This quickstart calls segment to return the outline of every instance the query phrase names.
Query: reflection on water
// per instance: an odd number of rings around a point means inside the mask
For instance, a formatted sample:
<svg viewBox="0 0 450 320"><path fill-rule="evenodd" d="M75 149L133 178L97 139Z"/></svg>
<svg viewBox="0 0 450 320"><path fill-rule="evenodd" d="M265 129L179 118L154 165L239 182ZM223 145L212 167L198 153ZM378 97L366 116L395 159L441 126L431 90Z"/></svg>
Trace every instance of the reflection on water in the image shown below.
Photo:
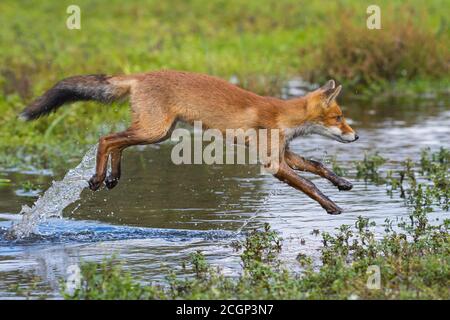
<svg viewBox="0 0 450 320"><path fill-rule="evenodd" d="M82 192L81 199L66 209L63 220L51 220L40 226L40 235L30 240L14 242L2 240L2 230L10 225L23 204L31 205L35 199L16 192L24 181L30 180L45 191L53 179L60 178L64 173L54 177L34 173L4 172L0 175L13 181L10 186L0 186L0 297L11 297L17 294L9 286L17 284L23 286L36 282L36 275L40 278L36 293L57 296L57 279L65 275L68 267L82 260L97 261L114 253L124 260L126 269L144 280L162 280L166 270L178 270L190 252L201 249L213 264L219 265L232 275L239 270L239 258L229 245L234 240L243 236L238 232L244 225L244 231L267 222L285 238L283 257L292 267L296 267L295 258L299 252L316 255L321 239L311 233L314 229L330 232L343 223L353 224L359 214L373 219L380 225L386 219L404 216L408 212L401 198L387 196L385 187L354 181L354 171L347 174L354 183L354 189L349 192L340 192L326 181L307 174L319 187L345 210L340 216L327 215L321 207L304 195L267 175L261 175L258 167L235 165L173 165L170 160L171 144L167 143L156 146L129 149L125 152L123 164L123 179L115 189L93 193L88 190ZM438 101L426 100L404 105L394 101L381 104L350 102L344 105L344 112L360 135L360 140L352 144L342 144L319 137L312 137L296 140L291 144L291 149L308 157L325 161L336 155L341 166L348 168L351 161L361 159L365 151L378 150L381 155L390 159L389 168L399 167L398 162L408 157L418 160L421 148L445 146L449 148L450 120L449 106ZM438 211L433 215L442 217L445 213Z"/></svg>

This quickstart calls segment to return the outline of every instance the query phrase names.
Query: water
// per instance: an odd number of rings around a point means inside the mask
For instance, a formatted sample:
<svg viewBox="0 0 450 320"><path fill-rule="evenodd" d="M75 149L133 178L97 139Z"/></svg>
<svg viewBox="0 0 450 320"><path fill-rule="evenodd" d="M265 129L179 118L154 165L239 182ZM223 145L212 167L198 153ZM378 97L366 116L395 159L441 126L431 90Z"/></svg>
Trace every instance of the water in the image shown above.
<svg viewBox="0 0 450 320"><path fill-rule="evenodd" d="M124 261L126 270L146 281L161 281L170 269L182 274L181 264L192 251L201 250L212 264L220 266L231 276L240 272L240 259L230 245L232 241L242 238L246 230L268 223L284 237L284 248L282 257L290 267L296 268L295 256L302 252L317 257L322 238L311 233L315 229L330 232L343 223L353 224L359 215L373 219L378 224L377 231L382 232L382 224L386 218L396 219L408 215L408 209L398 195L388 196L385 187L354 180L355 171L349 170L347 177L355 184L351 192L340 192L327 181L308 174L304 174L345 210L341 216L327 215L320 206L301 193L267 175L261 175L258 166L218 165L206 165L176 166L170 162L171 143L125 150L123 164L123 178L115 189L95 192L85 189L94 160L89 156L86 167L75 169L69 177L64 177L64 173L0 171L0 178L11 179L11 185L0 186L0 297L7 298L25 296L11 287L18 285L22 290L34 283L33 297L45 296L58 297L58 279L67 275L69 267L82 261L98 261L115 253ZM334 155L342 167L351 168L349 162L362 159L365 151L378 150L382 156L391 159L385 168L398 168L404 158L420 159L420 149L430 147L435 150L441 146L450 147L450 107L445 100L423 100L404 103L397 100L371 104L358 101L344 103L345 111L361 138L354 144L342 144L314 136L294 141L290 147L293 151L308 157L327 162ZM45 203L45 207L54 208L43 213L44 222L25 224L27 233L33 224L35 231L31 237L12 241L5 238L8 228L20 225L22 205L28 205L32 213L37 194L20 192L23 181L31 181L44 191L53 185L53 191L65 195L53 204ZM448 213L437 210L432 218L448 217ZM60 209L75 200L63 212L64 218L60 218ZM74 181L77 187L67 189ZM62 179L65 183L51 183Z"/></svg>
<svg viewBox="0 0 450 320"><path fill-rule="evenodd" d="M22 238L29 237L35 230L39 223L51 217L55 217L62 218L62 213L65 208L79 199L81 193L88 185L87 181L94 173L97 146L94 146L85 154L80 164L73 169L69 170L61 181L54 181L48 190L36 201L32 207L24 205L20 212L22 219L18 222L14 223L6 233L6 237L12 240L18 238Z"/></svg>

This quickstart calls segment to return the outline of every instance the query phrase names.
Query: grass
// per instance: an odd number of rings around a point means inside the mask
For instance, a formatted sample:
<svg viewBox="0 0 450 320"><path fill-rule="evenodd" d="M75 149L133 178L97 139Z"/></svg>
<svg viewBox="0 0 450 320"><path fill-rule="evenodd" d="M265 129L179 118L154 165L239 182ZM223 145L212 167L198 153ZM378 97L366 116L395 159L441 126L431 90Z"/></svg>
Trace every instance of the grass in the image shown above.
<svg viewBox="0 0 450 320"><path fill-rule="evenodd" d="M379 170L380 166L384 164L387 161L377 153L367 155L369 154L365 154L363 161L357 161L355 165L356 169L356 178L361 179L362 177L365 181L369 180L378 183L383 182L383 179L380 175Z"/></svg>
<svg viewBox="0 0 450 320"><path fill-rule="evenodd" d="M330 28L324 43L320 45L317 57L318 61L333 61L333 63L324 63L312 66L312 72L317 80L323 81L330 77L344 79L345 86L351 90L365 94L369 96L391 94L397 90L396 81L402 86L406 82L410 82L419 79L429 79L437 89L447 90L448 86L448 81L440 85L438 80L445 78L449 71L448 30L445 20L441 20L440 25L436 28L424 28L423 23L431 18L428 11L423 8L412 7L409 3L398 3L394 6L382 6L382 29L373 32L365 30L358 24L353 23L359 11L344 8L337 18L336 27Z"/></svg>
<svg viewBox="0 0 450 320"><path fill-rule="evenodd" d="M449 150L443 148L437 152L424 151L420 163L414 164L406 159L403 168L383 177L387 187L392 185L392 179L399 179L397 186L404 188L404 192L395 194L404 197L410 208L408 219L401 219L396 225L388 218L384 224L384 232L381 236L373 231L374 223L360 216L354 225L341 225L334 234L321 233L322 241L320 263L318 267L308 255L300 252L297 258L303 269L300 273L290 271L279 258L282 247L282 238L266 224L265 229L251 231L244 240L234 243L234 248L240 252L242 273L235 277L226 276L219 267L210 266L201 252L192 254L184 272L193 276L181 278L172 273L168 274L165 283L143 284L121 268L115 259L108 259L101 263L85 263L81 265L81 284L75 291L68 293L62 281L62 293L66 299L449 299L450 271L449 262L450 244L450 219L431 223L427 214L437 207L448 210L449 193L448 189L450 156ZM365 180L379 183L382 174L370 164L369 171L379 173L365 176ZM379 286L369 286L377 283L370 270L380 270ZM314 234L319 235L320 231L314 230Z"/></svg>
<svg viewBox="0 0 450 320"><path fill-rule="evenodd" d="M117 105L106 107L90 103L78 103L38 122L25 124L17 121L17 115L24 106L61 78L76 74L97 73L131 73L166 68L203 72L229 79L232 75L238 79L241 86L261 94L278 95L286 80L299 75L315 81L322 81L332 76L344 84L346 91L371 96L387 93L437 91L448 90L448 27L445 13L450 8L447 0L426 1L414 0L404 4L399 1L378 0L382 13L383 31L366 30L366 8L372 2L343 0L335 2L324 1L270 0L263 3L257 0L203 1L146 1L138 2L78 0L81 9L81 30L67 30L66 25L66 7L73 2L61 1L21 1L5 0L0 3L2 19L0 62L0 128L0 167L17 167L31 164L36 167L67 167L67 162L79 157L89 144L95 143L101 134L124 129L129 120L128 109ZM398 39L403 41L399 48Z"/></svg>

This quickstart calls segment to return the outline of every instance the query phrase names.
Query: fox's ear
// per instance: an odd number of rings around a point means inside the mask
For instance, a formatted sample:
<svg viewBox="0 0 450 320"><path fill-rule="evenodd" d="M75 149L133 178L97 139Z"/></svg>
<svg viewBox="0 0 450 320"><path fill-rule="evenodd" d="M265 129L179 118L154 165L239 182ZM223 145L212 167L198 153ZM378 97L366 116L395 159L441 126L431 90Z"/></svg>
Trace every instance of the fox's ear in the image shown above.
<svg viewBox="0 0 450 320"><path fill-rule="evenodd" d="M335 89L335 81L333 80L329 80L326 84L321 87L320 90L325 92L330 90Z"/></svg>
<svg viewBox="0 0 450 320"><path fill-rule="evenodd" d="M330 88L324 91L323 94L326 104L327 105L328 105L337 98L337 97L341 91L342 87L342 85L337 86L339 87L334 88ZM333 82L334 84L334 81Z"/></svg>

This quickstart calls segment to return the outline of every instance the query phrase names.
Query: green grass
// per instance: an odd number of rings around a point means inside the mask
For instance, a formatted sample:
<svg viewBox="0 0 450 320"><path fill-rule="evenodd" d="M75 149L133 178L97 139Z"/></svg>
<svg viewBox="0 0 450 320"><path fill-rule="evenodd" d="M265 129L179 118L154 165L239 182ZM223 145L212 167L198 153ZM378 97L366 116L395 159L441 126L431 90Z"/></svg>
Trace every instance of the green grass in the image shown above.
<svg viewBox="0 0 450 320"><path fill-rule="evenodd" d="M374 154L365 154L364 159L356 162L356 178L361 179L362 177L365 181L369 180L378 183L384 180L380 177L379 170L380 166L384 164L387 161L377 153Z"/></svg>
<svg viewBox="0 0 450 320"><path fill-rule="evenodd" d="M105 107L90 103L78 103L36 123L19 123L16 117L24 106L61 78L76 74L97 73L133 73L165 68L203 72L229 79L235 75L244 87L262 94L279 95L282 84L289 78L299 75L321 82L332 76L343 83L347 93L357 93L364 96L379 96L391 92L396 94L446 90L448 86L448 27L445 13L449 11L449 2L444 0L424 1L377 1L381 8L384 30L379 32L366 30L366 8L372 1L335 1L259 0L183 1L76 1L81 9L81 30L67 30L66 25L66 8L72 1L20 1L6 0L0 2L0 12L2 22L0 60L0 128L0 165L4 167L31 164L40 167L66 166L71 158L80 156L89 144L95 143L100 134L126 127L129 118L127 107ZM408 41L402 50L393 46L400 36ZM402 59L390 62L396 55ZM364 52L354 58L354 52ZM344 20L349 29L343 29Z"/></svg>
<svg viewBox="0 0 450 320"><path fill-rule="evenodd" d="M300 252L297 258L303 269L300 273L290 271L279 258L282 247L282 238L267 225L264 229L251 231L244 240L234 243L233 247L240 252L242 271L240 275L235 277L226 276L220 268L211 266L201 252L193 253L183 271L190 277L181 278L172 273L168 274L165 283L144 284L125 272L115 259L108 259L101 263L82 263L81 268L81 284L75 291L68 293L62 280L62 293L66 299L450 299L450 269L450 219L431 223L428 213L438 206L447 211L450 195L448 191L450 156L449 150L443 148L438 152L431 154L425 150L419 163L412 167L410 161L405 161L405 168L392 173L390 177L407 176L399 182L408 195L405 200L410 207L410 215L395 225L388 218L384 224L384 232L381 236L373 231L374 223L360 216L354 225L341 225L333 234L321 233L323 244L321 248L320 266L314 265L312 257ZM380 286L376 288L367 286L372 266L380 269ZM364 177L369 181L380 182L379 174ZM370 166L371 173L379 170ZM399 191L396 196L405 196ZM422 182L416 181L420 177ZM313 233L319 235L318 230Z"/></svg>

